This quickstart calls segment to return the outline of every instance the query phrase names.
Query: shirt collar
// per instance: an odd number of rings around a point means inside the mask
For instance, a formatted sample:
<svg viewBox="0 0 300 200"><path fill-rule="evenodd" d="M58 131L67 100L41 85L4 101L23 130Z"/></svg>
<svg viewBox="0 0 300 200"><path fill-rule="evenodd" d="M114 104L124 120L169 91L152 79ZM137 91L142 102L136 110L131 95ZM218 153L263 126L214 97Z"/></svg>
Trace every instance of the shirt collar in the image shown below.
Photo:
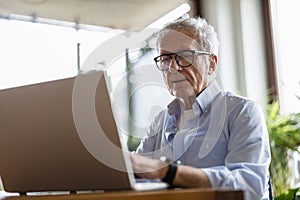
<svg viewBox="0 0 300 200"><path fill-rule="evenodd" d="M202 112L207 113L208 113L211 107L212 102L215 97L222 91L216 80L213 80L203 92L201 92L199 96L196 99L196 100L198 103Z"/></svg>
<svg viewBox="0 0 300 200"><path fill-rule="evenodd" d="M196 116L199 116L204 113L208 113L211 107L211 104L213 100L221 91L221 89L218 84L216 80L214 80L209 84L207 88L203 90L199 96L197 97L195 102L193 105L193 109L195 113ZM178 118L181 112L180 103L178 99L174 99L168 106L168 111L169 117L168 117L165 135L168 141L171 134L175 134L177 131L176 119Z"/></svg>
<svg viewBox="0 0 300 200"><path fill-rule="evenodd" d="M193 105L193 109L197 114L197 110L201 115L203 112L207 112L210 110L211 104L211 103L216 96L222 91L216 80L213 80L208 86L208 87L204 89L196 99L200 107L200 111L199 112L199 108L196 102ZM180 107L180 103L178 99L174 99L168 106L168 111L169 115L175 115L177 118L177 115L179 115L181 110Z"/></svg>
<svg viewBox="0 0 300 200"><path fill-rule="evenodd" d="M173 100L168 106L168 113L170 116L174 115L177 119L181 113L181 109L179 100L177 98ZM202 113L201 109L196 101L192 106L193 109L195 113L195 115L201 115Z"/></svg>

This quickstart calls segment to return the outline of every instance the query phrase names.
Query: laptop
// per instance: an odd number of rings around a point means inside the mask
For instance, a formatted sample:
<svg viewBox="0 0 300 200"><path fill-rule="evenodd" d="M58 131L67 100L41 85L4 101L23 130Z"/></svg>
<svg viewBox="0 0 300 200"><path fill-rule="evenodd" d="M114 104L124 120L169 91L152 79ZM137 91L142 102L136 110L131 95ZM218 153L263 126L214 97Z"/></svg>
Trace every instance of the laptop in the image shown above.
<svg viewBox="0 0 300 200"><path fill-rule="evenodd" d="M168 184L161 182L136 183L129 157L129 153L121 142L114 117L107 85L106 73L102 71L95 71L69 78L7 89L0 90L0 174L5 192L17 192L21 193L51 191L68 191L72 192L98 190L146 190L167 188Z"/></svg>

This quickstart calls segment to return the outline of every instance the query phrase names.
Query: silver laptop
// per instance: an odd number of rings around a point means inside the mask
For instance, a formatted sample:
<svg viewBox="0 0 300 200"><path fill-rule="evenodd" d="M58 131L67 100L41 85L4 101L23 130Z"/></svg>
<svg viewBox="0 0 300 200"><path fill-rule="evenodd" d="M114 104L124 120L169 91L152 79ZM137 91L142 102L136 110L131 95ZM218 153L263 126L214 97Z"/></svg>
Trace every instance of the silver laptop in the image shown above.
<svg viewBox="0 0 300 200"><path fill-rule="evenodd" d="M105 72L97 71L65 79L2 90L0 92L0 174L5 191L23 193L45 191L69 191L73 192L89 190L120 190L133 189L142 190L166 188L167 184L161 182L137 183L134 176L128 153L121 144L111 106L110 97L107 89Z"/></svg>

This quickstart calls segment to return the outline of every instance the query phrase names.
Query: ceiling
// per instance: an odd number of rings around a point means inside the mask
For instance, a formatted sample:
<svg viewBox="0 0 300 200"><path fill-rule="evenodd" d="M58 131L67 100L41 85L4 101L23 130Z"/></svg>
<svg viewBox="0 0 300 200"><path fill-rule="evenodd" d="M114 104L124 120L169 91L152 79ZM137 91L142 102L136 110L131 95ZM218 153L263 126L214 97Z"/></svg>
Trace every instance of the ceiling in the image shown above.
<svg viewBox="0 0 300 200"><path fill-rule="evenodd" d="M34 16L42 18L55 19L64 21L75 22L81 24L88 24L127 30L129 29L146 27L147 26L177 7L189 0L0 0L0 14L5 15L10 13L24 15Z"/></svg>

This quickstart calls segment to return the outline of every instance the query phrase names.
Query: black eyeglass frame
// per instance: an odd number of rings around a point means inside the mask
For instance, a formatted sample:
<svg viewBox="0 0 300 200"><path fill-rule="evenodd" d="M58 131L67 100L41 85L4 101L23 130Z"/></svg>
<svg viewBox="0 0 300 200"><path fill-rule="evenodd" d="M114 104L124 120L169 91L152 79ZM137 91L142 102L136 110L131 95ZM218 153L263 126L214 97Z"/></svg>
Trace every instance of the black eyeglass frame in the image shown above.
<svg viewBox="0 0 300 200"><path fill-rule="evenodd" d="M203 55L207 55L211 56L213 54L205 51L191 50L181 50L183 51L179 51L174 53L162 54L154 58L154 60L158 69L162 71L168 71L172 63L172 56L175 55L175 60L177 65L183 68L191 66L194 62L195 58L195 53L197 53ZM179 63L178 54L183 52L191 52L192 54L193 59L190 63L189 65L183 66L180 64ZM166 69L161 68L159 64L157 64L161 61L158 59L163 56L167 56L169 57L171 61L168 68Z"/></svg>

